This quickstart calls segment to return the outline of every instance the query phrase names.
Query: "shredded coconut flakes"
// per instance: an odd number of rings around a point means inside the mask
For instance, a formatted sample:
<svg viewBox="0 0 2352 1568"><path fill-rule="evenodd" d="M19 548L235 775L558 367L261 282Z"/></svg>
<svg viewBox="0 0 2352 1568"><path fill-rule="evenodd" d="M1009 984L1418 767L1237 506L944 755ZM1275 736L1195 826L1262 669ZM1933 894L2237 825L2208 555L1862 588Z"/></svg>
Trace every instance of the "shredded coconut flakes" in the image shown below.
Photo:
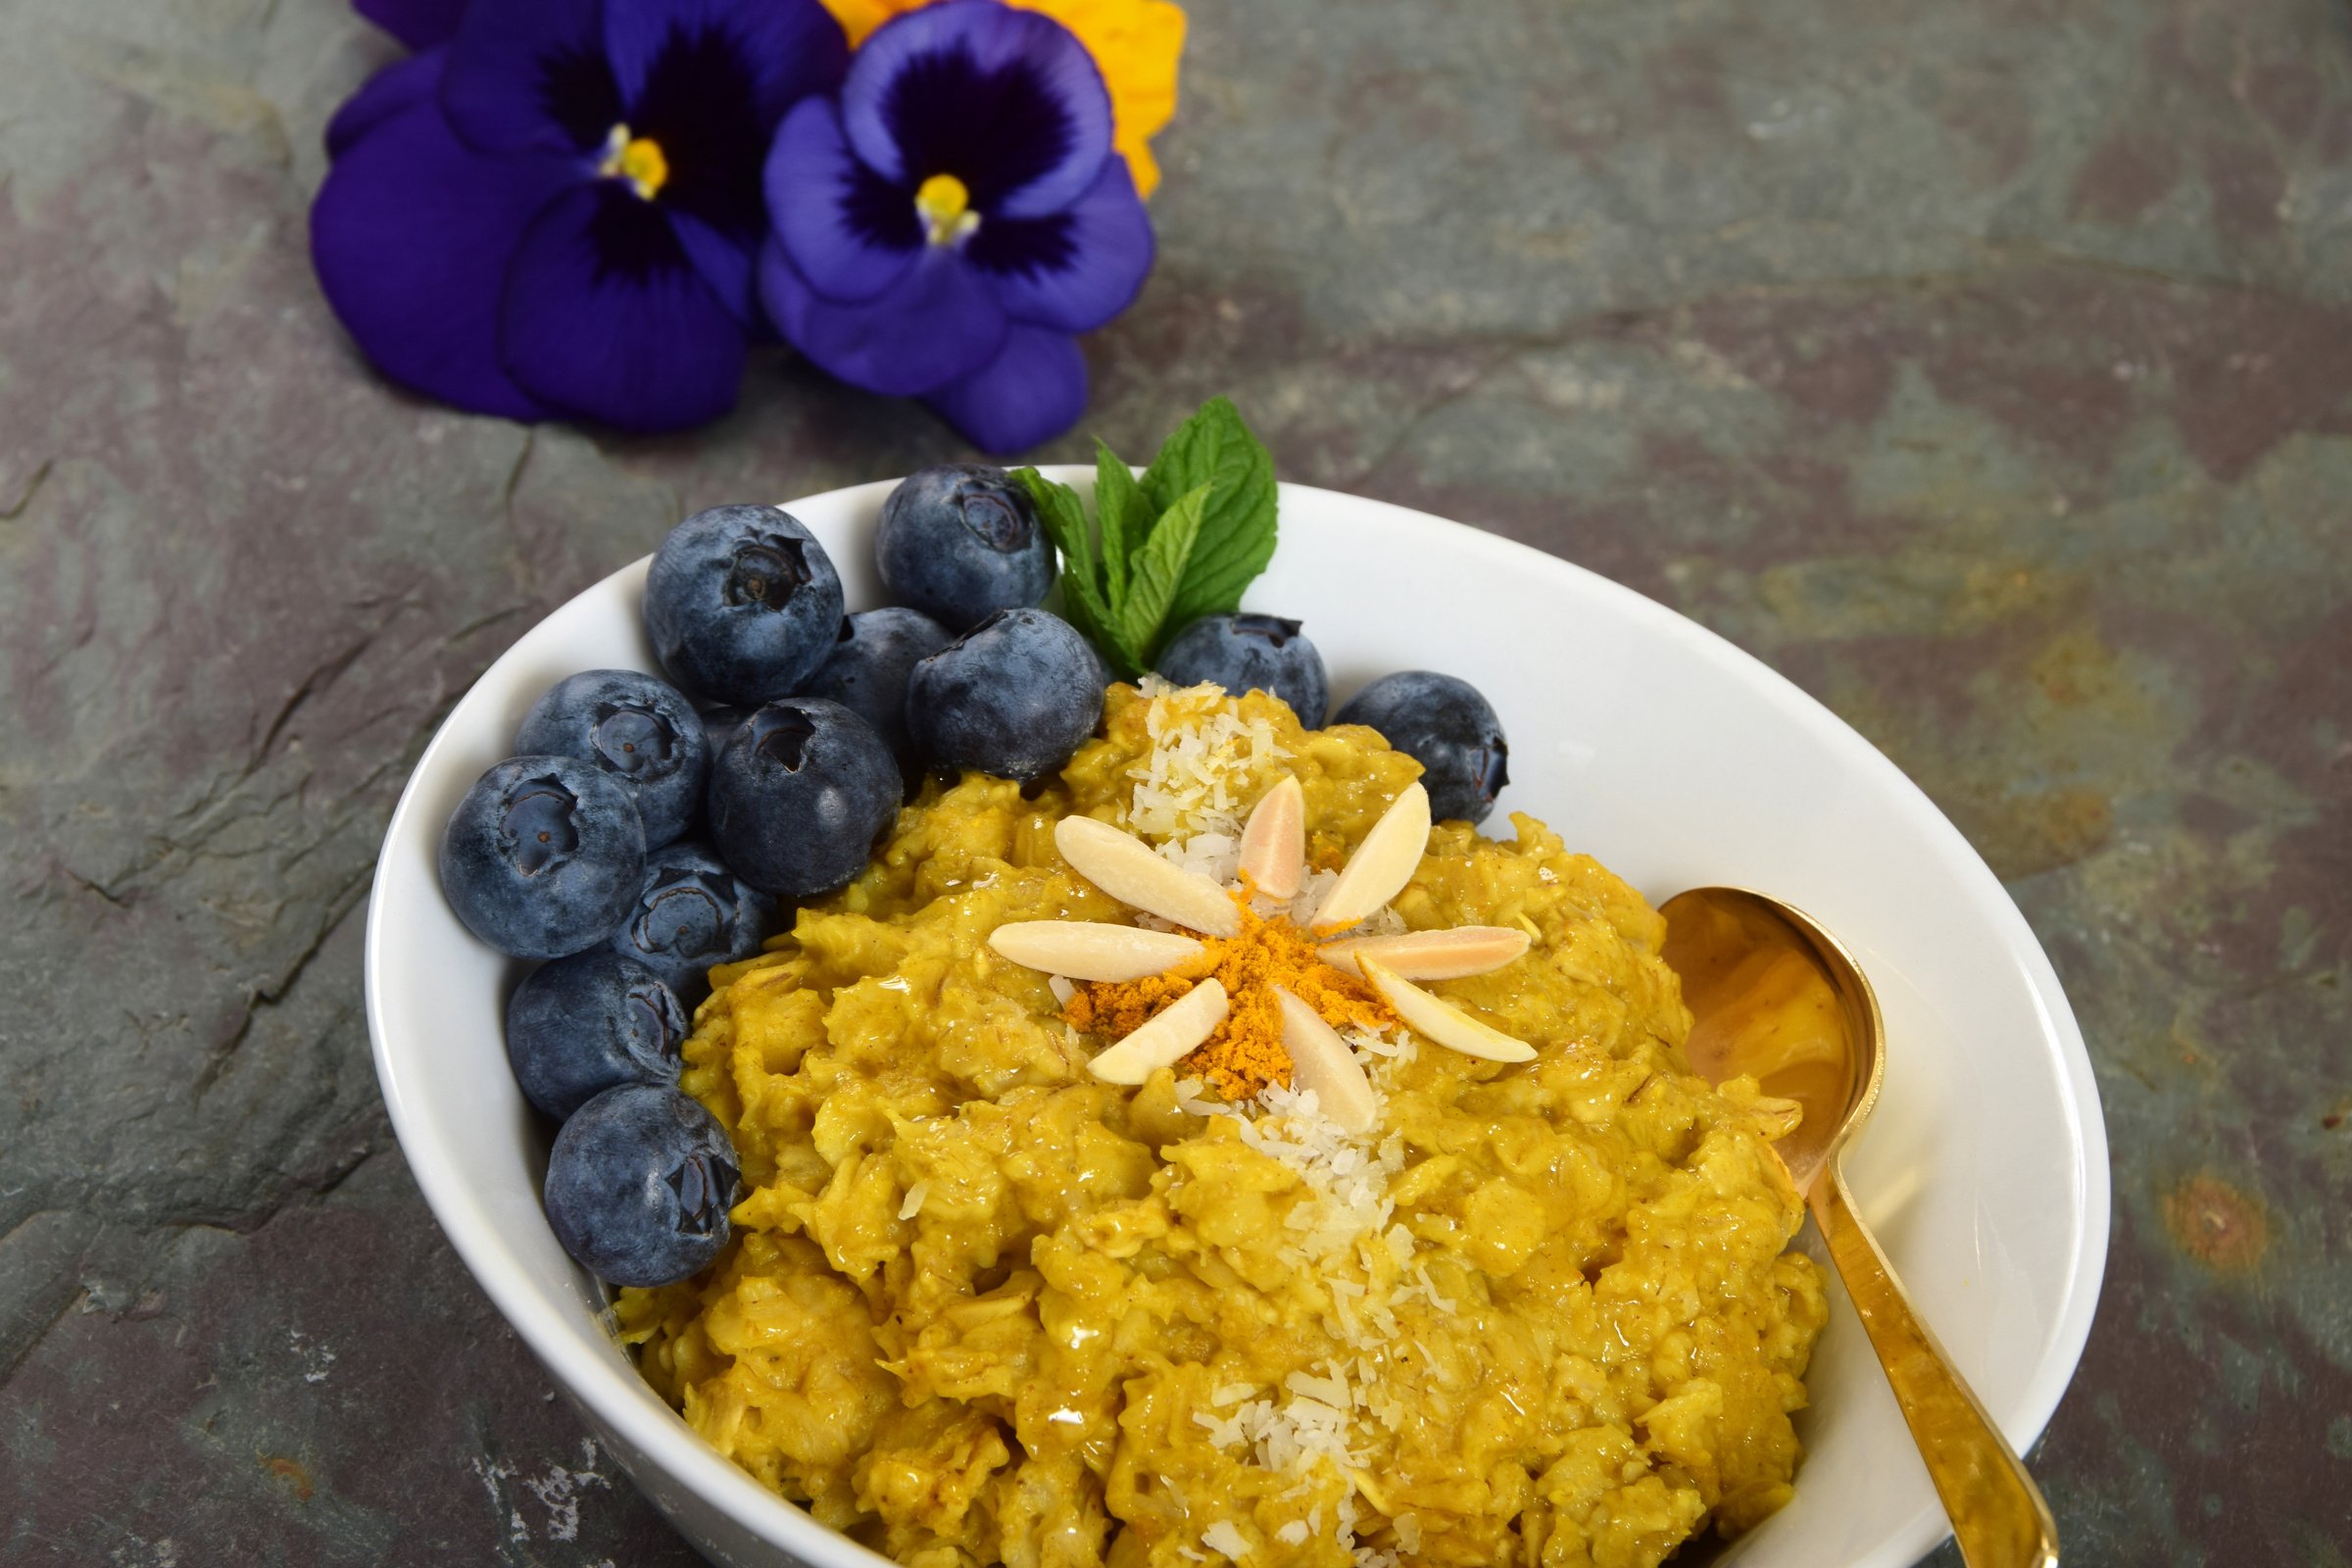
<svg viewBox="0 0 2352 1568"><path fill-rule="evenodd" d="M1219 1520L1202 1532L1201 1540L1203 1544L1226 1557L1237 1560L1247 1555L1250 1549L1250 1542L1231 1521Z"/></svg>
<svg viewBox="0 0 2352 1568"><path fill-rule="evenodd" d="M1319 1271L1331 1293L1336 1332L1353 1361L1326 1361L1322 1375L1297 1371L1286 1377L1279 1403L1246 1383L1220 1386L1209 1395L1216 1411L1197 1410L1192 1417L1219 1447L1248 1447L1258 1466L1307 1478L1330 1468L1344 1474L1361 1463L1348 1430L1357 1409L1396 1432L1404 1418L1404 1407L1381 1387L1376 1353L1401 1334L1393 1304L1423 1297L1441 1312L1453 1310L1415 1259L1416 1241L1395 1218L1389 1189L1406 1165L1403 1139L1395 1133L1371 1147L1323 1114L1314 1093L1269 1085L1253 1102L1231 1103L1206 1098L1203 1082L1189 1078L1175 1084L1175 1102L1186 1113L1230 1118L1245 1145L1298 1173L1308 1193L1286 1216L1283 1260ZM1130 770L1129 827L1170 861L1228 885L1236 878L1244 810L1234 785L1241 774L1287 758L1267 721L1238 717L1213 684L1181 689L1152 673L1141 681L1151 752ZM1354 1539L1359 1517L1351 1483L1337 1497L1334 1537L1356 1568L1402 1568L1400 1555L1418 1552L1419 1520L1408 1513L1393 1522L1397 1549L1361 1545ZM1353 1032L1346 1036L1380 1094L1391 1071L1412 1060L1418 1048L1408 1032ZM1286 906L1257 900L1261 915L1280 913L1308 926L1338 874L1309 868L1298 898ZM1200 1544L1236 1562L1249 1555L1252 1544L1232 1522L1220 1520L1201 1532ZM1296 1547L1323 1531L1323 1506L1276 1531L1282 1544ZM1348 934L1393 934L1405 928L1395 909L1384 907ZM1405 1283L1390 1291L1379 1283L1410 1267ZM1364 1274L1360 1282L1339 1272L1350 1260ZM1198 1549L1179 1546L1183 1558L1200 1561ZM1137 923L1158 928L1165 922L1140 915Z"/></svg>
<svg viewBox="0 0 2352 1568"><path fill-rule="evenodd" d="M1134 783L1128 813L1130 827L1171 861L1224 884L1237 875L1244 804L1236 794L1236 782L1245 771L1280 760L1289 755L1275 740L1271 722L1262 717L1244 719L1233 711L1220 688L1210 684L1179 689L1156 675L1147 675L1140 688L1149 702L1145 727L1153 749L1127 772Z"/></svg>

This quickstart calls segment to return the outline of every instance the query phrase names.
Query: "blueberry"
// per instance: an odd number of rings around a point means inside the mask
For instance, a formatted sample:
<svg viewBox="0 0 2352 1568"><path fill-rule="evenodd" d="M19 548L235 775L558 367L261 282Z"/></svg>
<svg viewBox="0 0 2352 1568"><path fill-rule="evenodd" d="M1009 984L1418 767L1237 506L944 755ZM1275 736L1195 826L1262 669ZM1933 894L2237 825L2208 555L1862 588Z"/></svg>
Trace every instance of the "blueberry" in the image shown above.
<svg viewBox="0 0 2352 1568"><path fill-rule="evenodd" d="M691 1007L710 992L708 972L712 965L736 961L757 953L774 910L774 900L738 879L710 846L689 840L648 855L641 894L611 939L613 951L646 966L662 979Z"/></svg>
<svg viewBox="0 0 2352 1568"><path fill-rule="evenodd" d="M560 1130L550 1154L542 1200L551 1227L567 1253L584 1268L612 1285L648 1287L675 1283L705 1267L724 1246L729 1232L728 1212L741 1186L736 1154L726 1132L703 1106L672 1087L626 1084L606 1090L581 1105Z"/></svg>
<svg viewBox="0 0 2352 1568"><path fill-rule="evenodd" d="M595 764L629 790L637 805L649 847L669 843L684 834L700 807L707 779L709 753L702 721L684 696L658 678L634 670L599 669L568 676L544 694L526 715L514 741L519 753L567 756Z"/></svg>
<svg viewBox="0 0 2352 1568"><path fill-rule="evenodd" d="M507 1009L506 1038L509 1060L525 1098L540 1110L561 1121L600 1092L626 1082L674 1086L680 1070L680 1049L688 1031L687 1016L675 993L649 967L606 950L593 950L542 965L519 985Z"/></svg>
<svg viewBox="0 0 2352 1568"><path fill-rule="evenodd" d="M1456 677L1417 669L1389 675L1365 687L1340 709L1333 722L1367 725L1381 733L1390 745L1421 761L1434 818L1481 823L1489 814L1507 780L1507 743L1494 709L1477 689Z"/></svg>
<svg viewBox="0 0 2352 1568"><path fill-rule="evenodd" d="M1328 682L1325 663L1312 642L1301 634L1299 621L1254 613L1205 615L1190 623L1166 647L1157 662L1160 674L1177 685L1214 684L1237 696L1253 689L1266 691L1287 702L1306 729L1321 727L1327 710Z"/></svg>
<svg viewBox="0 0 2352 1568"><path fill-rule="evenodd" d="M894 819L902 798L902 778L889 748L872 726L839 703L817 698L792 698L767 705L752 715L714 761L709 797L710 823L716 848L738 877L763 891L797 902L838 890L861 871L877 837Z"/></svg>
<svg viewBox="0 0 2352 1568"><path fill-rule="evenodd" d="M552 959L600 944L626 912L642 881L646 842L638 810L627 790L594 765L571 758L538 755L508 759L486 771L463 798L446 826L437 860L444 893L462 921L484 943L514 956Z"/></svg>
<svg viewBox="0 0 2352 1568"><path fill-rule="evenodd" d="M1070 624L1040 609L1000 611L945 649L916 664L909 681L907 721L915 746L935 766L975 769L1028 784L1062 766L1101 719L1104 688L1102 665L1086 640Z"/></svg>
<svg viewBox="0 0 2352 1568"><path fill-rule="evenodd" d="M1034 607L1044 599L1054 578L1054 553L1025 487L999 467L947 464L919 469L904 480L885 501L876 537L877 567L890 598L929 615L953 631L968 630L998 610Z"/></svg>
<svg viewBox="0 0 2352 1568"><path fill-rule="evenodd" d="M664 668L692 693L714 702L754 706L790 693L825 659L845 610L838 574L822 547L800 521L772 506L725 506L699 513L674 528L654 556L644 597L644 622Z"/></svg>
<svg viewBox="0 0 2352 1568"><path fill-rule="evenodd" d="M872 725L901 760L902 772L910 771L911 753L906 720L906 696L908 678L915 663L946 647L954 638L943 626L920 612L904 608L886 608L850 615L829 659L802 688L802 694L839 702Z"/></svg>

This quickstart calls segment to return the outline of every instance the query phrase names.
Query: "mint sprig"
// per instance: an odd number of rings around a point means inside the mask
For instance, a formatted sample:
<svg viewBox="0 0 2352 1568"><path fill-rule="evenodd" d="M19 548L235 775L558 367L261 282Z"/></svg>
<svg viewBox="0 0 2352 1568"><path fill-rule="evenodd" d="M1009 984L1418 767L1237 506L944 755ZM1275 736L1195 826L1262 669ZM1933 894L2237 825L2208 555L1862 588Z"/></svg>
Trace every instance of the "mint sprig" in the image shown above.
<svg viewBox="0 0 2352 1568"><path fill-rule="evenodd" d="M1157 514L1147 500L1130 466L1098 438L1095 503L1102 533L1106 585L1112 597L1124 599L1130 578L1129 555L1149 534Z"/></svg>
<svg viewBox="0 0 2352 1568"><path fill-rule="evenodd" d="M1167 612L1171 634L1201 615L1237 611L1244 588L1266 568L1276 546L1276 483L1271 457L1228 399L1217 396L1168 437L1140 482L1148 503L1163 514L1189 492L1205 485L1209 490L1199 536L1181 590Z"/></svg>
<svg viewBox="0 0 2352 1568"><path fill-rule="evenodd" d="M1200 616L1236 611L1244 590L1268 564L1277 542L1277 493L1271 458L1227 398L1213 398L1169 436L1139 480L1105 444L1097 441L1096 516L1091 522L1078 493L1026 467L1015 472L1036 502L1042 522L1061 555L1065 617L1093 641L1119 673L1133 679L1152 667L1167 639Z"/></svg>
<svg viewBox="0 0 2352 1568"><path fill-rule="evenodd" d="M1044 478L1034 467L1015 470L1035 502L1041 522L1060 554L1064 617L1099 648L1108 652L1105 630L1110 618L1100 555L1080 496L1070 487Z"/></svg>
<svg viewBox="0 0 2352 1568"><path fill-rule="evenodd" d="M1180 623L1172 624L1171 608L1179 601L1202 527L1205 508L1212 486L1203 484L1186 493L1162 514L1130 561L1127 594L1115 613L1112 635L1120 653L1139 670L1149 667L1157 653L1162 627L1172 632Z"/></svg>

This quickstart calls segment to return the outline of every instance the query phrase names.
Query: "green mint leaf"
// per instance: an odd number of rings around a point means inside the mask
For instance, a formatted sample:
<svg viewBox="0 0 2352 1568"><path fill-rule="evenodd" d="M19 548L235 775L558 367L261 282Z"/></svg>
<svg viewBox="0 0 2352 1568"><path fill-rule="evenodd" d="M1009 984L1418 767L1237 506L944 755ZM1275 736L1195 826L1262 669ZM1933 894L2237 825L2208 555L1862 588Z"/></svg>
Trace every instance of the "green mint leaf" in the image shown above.
<svg viewBox="0 0 2352 1568"><path fill-rule="evenodd" d="M1108 630L1113 616L1102 599L1099 590L1080 584L1073 590L1072 580L1065 576L1061 614L1068 622L1100 650L1107 650L1112 646Z"/></svg>
<svg viewBox="0 0 2352 1568"><path fill-rule="evenodd" d="M1042 524L1064 559L1065 569L1092 575L1096 566L1094 539L1081 499L1073 488L1046 478L1032 466L1014 470L1013 475L1031 495Z"/></svg>
<svg viewBox="0 0 2352 1568"><path fill-rule="evenodd" d="M1152 665L1166 632L1175 628L1170 615L1200 543L1213 485L1202 484L1185 493L1163 512L1132 561L1128 595L1114 625L1122 651L1133 660L1139 673Z"/></svg>
<svg viewBox="0 0 2352 1568"><path fill-rule="evenodd" d="M1062 557L1063 616L1099 647L1103 646L1110 621L1093 531L1080 497L1072 488L1044 477L1033 467L1023 467L1013 474L1031 494L1041 522Z"/></svg>
<svg viewBox="0 0 2352 1568"><path fill-rule="evenodd" d="M1276 546L1276 483L1270 454L1250 430L1231 401L1214 397L1167 438L1143 478L1141 487L1151 507L1164 514L1186 494L1204 485L1210 487L1183 579L1165 612L1165 621L1176 630L1201 615L1237 611L1243 590L1264 569Z"/></svg>
<svg viewBox="0 0 2352 1568"><path fill-rule="evenodd" d="M1115 610L1124 604L1129 590L1131 558L1150 533L1154 514L1131 470L1102 441L1096 439L1097 477L1095 504L1100 524L1109 605Z"/></svg>

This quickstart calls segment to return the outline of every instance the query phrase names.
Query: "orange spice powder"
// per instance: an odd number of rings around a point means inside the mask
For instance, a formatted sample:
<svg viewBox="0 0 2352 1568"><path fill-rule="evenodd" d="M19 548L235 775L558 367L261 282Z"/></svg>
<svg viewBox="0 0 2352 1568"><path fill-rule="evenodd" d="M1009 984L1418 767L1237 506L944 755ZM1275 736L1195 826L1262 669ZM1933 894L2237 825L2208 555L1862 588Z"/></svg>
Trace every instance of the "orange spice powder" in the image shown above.
<svg viewBox="0 0 2352 1568"><path fill-rule="evenodd" d="M1208 977L1219 980L1231 1001L1226 1021L1178 1066L1182 1074L1200 1077L1228 1102L1247 1099L1270 1083L1290 1085L1292 1062L1283 1042L1277 985L1300 999L1336 1028L1386 1029L1398 1020L1371 987L1322 961L1308 937L1285 918L1265 919L1241 903L1242 931L1230 939L1203 938L1203 954L1163 973L1133 982L1078 984L1062 1015L1073 1028L1108 1041L1122 1038Z"/></svg>

